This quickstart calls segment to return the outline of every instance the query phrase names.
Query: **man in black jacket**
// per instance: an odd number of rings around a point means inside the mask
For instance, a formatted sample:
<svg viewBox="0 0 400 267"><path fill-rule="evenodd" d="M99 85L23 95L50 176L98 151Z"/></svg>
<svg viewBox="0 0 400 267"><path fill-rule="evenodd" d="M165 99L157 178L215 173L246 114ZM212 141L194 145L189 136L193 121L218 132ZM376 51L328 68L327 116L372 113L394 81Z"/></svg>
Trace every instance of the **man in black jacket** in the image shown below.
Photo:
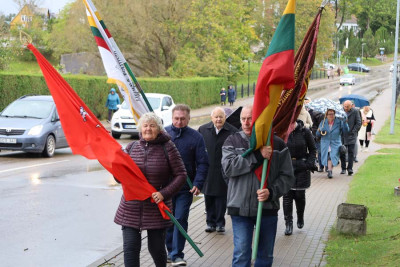
<svg viewBox="0 0 400 267"><path fill-rule="evenodd" d="M348 175L352 175L353 173L354 149L357 141L358 133L361 127L361 120L359 112L354 108L352 108L352 103L350 100L347 100L343 103L343 107L347 115L347 121L349 128L349 132L343 134L342 139L342 143L346 146L348 154L348 163L346 169L346 154L341 152L340 156L341 166L342 169L341 174L345 174L347 168Z"/></svg>
<svg viewBox="0 0 400 267"><path fill-rule="evenodd" d="M211 122L205 124L199 127L199 131L203 136L207 149L209 160L209 165L208 174L204 184L202 191L205 197L206 217L207 228L204 230L209 233L216 231L221 233L225 231L225 220L224 216L226 211L227 185L223 178L221 162L222 154L222 146L228 136L238 131L237 129L226 121L226 115L224 110L220 107L216 107L211 114Z"/></svg>

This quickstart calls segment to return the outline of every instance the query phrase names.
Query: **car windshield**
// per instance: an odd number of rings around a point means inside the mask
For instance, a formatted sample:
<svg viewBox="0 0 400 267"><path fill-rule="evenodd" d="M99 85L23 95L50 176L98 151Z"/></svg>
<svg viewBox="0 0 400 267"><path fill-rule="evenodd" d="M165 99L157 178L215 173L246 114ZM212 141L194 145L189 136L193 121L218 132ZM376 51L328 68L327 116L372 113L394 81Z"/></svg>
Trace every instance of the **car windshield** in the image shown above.
<svg viewBox="0 0 400 267"><path fill-rule="evenodd" d="M161 99L159 98L151 97L147 97L148 100L153 110L155 110L159 108L160 107ZM127 102L125 101L121 104L121 108L124 109L129 109L129 106Z"/></svg>
<svg viewBox="0 0 400 267"><path fill-rule="evenodd" d="M51 111L55 103L49 101L45 101L31 100L28 101L24 100L20 100L14 102L7 107L1 114L1 116L6 117L30 118L43 119L49 117Z"/></svg>

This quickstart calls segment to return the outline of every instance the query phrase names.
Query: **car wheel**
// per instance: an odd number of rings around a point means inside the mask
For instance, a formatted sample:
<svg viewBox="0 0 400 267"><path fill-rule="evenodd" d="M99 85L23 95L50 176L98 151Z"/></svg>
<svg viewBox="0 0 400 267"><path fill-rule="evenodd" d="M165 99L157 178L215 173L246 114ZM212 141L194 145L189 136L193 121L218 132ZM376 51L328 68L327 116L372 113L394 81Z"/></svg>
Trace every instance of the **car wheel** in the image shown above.
<svg viewBox="0 0 400 267"><path fill-rule="evenodd" d="M121 135L120 133L112 132L112 137L116 139L118 139L122 136Z"/></svg>
<svg viewBox="0 0 400 267"><path fill-rule="evenodd" d="M53 157L55 152L56 143L55 139L53 135L49 135L46 140L45 148L44 149L42 153L43 156L46 157Z"/></svg>

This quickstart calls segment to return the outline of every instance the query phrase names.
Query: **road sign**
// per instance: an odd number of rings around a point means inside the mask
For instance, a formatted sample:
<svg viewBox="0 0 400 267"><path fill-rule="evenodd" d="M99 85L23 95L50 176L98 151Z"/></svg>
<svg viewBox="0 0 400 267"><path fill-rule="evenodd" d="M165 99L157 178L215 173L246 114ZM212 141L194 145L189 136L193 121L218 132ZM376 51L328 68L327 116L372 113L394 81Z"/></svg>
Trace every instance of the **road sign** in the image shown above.
<svg viewBox="0 0 400 267"><path fill-rule="evenodd" d="M359 63L361 61L360 58L361 57L357 57L356 61Z"/></svg>
<svg viewBox="0 0 400 267"><path fill-rule="evenodd" d="M338 51L338 55L341 56L341 51Z"/></svg>

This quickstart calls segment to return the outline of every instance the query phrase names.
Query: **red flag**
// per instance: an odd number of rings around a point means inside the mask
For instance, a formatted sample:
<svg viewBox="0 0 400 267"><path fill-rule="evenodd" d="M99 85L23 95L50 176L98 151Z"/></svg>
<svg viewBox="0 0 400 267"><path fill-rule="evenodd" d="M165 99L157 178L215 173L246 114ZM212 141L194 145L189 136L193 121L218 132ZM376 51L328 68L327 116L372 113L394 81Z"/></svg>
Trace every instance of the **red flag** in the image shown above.
<svg viewBox="0 0 400 267"><path fill-rule="evenodd" d="M143 200L149 198L153 192L156 192L155 188L149 184L146 178L138 167L128 154L124 152L121 145L112 138L108 132L71 87L31 43L27 47L33 52L41 69L51 94L55 102L62 126L69 145L74 154L79 154L89 159L97 159L102 166L121 182L124 194L126 200ZM164 210L170 211L163 201L158 206L164 218L169 219Z"/></svg>

